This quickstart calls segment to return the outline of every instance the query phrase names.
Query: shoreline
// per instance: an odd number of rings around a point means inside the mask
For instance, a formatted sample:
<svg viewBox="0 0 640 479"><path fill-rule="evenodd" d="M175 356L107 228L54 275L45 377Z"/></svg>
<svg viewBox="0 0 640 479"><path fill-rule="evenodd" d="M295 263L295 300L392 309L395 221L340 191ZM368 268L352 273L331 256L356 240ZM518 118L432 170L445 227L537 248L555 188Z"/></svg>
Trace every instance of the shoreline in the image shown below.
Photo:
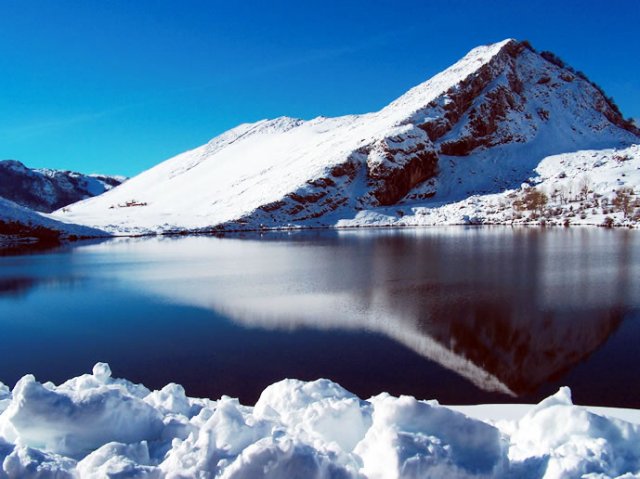
<svg viewBox="0 0 640 479"><path fill-rule="evenodd" d="M497 223L472 224L466 223L452 223L450 224L433 224L411 225L406 224L335 226L288 226L269 228L230 229L215 229L204 231L194 231L190 230L161 232L149 232L113 234L101 236L87 236L68 238L62 237L56 242L39 238L32 235L22 236L0 234L0 250L19 248L23 246L54 246L68 245L84 241L104 241L121 238L170 237L204 236L221 237L246 234L259 235L278 233L290 233L312 231L327 231L388 230L433 229L440 228L459 227L472 229L479 228L537 229L541 230L552 229L569 229L573 228L586 229L635 230L640 229L640 225L621 225L605 226L601 224L580 223L567 226L560 224L519 223L515 224Z"/></svg>

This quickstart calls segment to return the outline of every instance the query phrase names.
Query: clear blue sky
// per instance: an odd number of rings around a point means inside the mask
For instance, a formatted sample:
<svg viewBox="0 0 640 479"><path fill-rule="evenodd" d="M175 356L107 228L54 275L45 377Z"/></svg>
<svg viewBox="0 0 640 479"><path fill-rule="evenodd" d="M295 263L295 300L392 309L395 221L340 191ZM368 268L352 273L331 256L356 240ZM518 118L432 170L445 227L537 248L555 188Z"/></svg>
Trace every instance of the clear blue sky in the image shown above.
<svg viewBox="0 0 640 479"><path fill-rule="evenodd" d="M14 158L32 166L132 175L178 153L197 146L236 124L283 115L307 118L374 111L452 63L475 46L508 38L528 39L537 50L551 50L600 85L616 100L625 116L640 118L640 1L470 1L311 1L254 1L228 2L185 0L0 0L0 158Z"/></svg>

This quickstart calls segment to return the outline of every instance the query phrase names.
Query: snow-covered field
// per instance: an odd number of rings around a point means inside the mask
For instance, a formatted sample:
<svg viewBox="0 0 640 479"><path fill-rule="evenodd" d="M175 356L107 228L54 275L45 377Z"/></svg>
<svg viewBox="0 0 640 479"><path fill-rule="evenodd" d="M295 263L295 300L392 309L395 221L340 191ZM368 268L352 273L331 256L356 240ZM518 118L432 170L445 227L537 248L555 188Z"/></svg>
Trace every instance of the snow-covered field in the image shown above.
<svg viewBox="0 0 640 479"><path fill-rule="evenodd" d="M0 478L102 478L106 477L167 478L512 478L638 477L640 473L640 418L637 411L583 408L572 404L570 391L565 387L536 406L448 407L406 396L394 397L384 393L364 401L327 379L310 382L284 380L266 388L253 408L226 396L216 400L188 398L180 385L170 384L156 392L122 379L113 379L108 364L97 363L92 372L58 385L37 382L33 376L24 376L12 390L0 383Z"/></svg>

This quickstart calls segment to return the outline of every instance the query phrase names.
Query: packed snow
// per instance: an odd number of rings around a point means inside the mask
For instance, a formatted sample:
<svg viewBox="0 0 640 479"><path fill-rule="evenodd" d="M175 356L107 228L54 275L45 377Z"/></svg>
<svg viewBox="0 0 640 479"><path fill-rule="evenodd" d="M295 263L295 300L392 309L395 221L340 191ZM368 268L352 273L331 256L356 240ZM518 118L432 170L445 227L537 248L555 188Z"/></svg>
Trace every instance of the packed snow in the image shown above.
<svg viewBox="0 0 640 479"><path fill-rule="evenodd" d="M172 383L154 392L141 385L113 378L108 364L97 363L91 372L58 385L38 382L31 374L21 378L12 390L0 383L0 477L7 478L214 478L415 478L419 477L478 478L588 478L636 477L640 472L640 428L637 411L614 410L596 414L591 409L574 405L567 387L535 406L501 406L502 417L495 417L496 406L476 406L471 415L464 414L465 407L445 407L434 400L424 401L407 396L395 397L383 393L364 401L326 378L310 382L287 379L266 387L255 406L246 406L227 396L216 400L189 398L181 386ZM492 418L482 417L482 407L493 408ZM608 412L627 419L613 418Z"/></svg>
<svg viewBox="0 0 640 479"><path fill-rule="evenodd" d="M611 188L627 184L636 190L640 157L637 153L638 131L624 121L598 88L580 74L512 39L474 49L453 66L414 88L378 112L334 118L320 117L307 121L285 117L240 125L203 145L164 162L104 194L58 211L55 216L119 234L277 228L444 224L478 222L527 223L530 216L515 218L509 205L498 205L524 182L537 176L548 190L565 186L590 155L600 156L603 167L593 167L589 174L594 195L611 196ZM572 224L595 224L613 213L598 213L599 204L570 220ZM612 150L630 148L630 159L621 170L611 164ZM614 211L613 224L622 223ZM623 222L637 224L632 216Z"/></svg>

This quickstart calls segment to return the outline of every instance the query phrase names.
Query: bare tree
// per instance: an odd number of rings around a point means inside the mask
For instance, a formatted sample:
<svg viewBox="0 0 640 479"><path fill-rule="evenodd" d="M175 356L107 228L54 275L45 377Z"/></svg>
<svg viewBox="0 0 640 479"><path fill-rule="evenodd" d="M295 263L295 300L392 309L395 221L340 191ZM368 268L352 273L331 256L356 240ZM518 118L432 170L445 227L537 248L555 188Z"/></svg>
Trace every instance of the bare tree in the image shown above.
<svg viewBox="0 0 640 479"><path fill-rule="evenodd" d="M556 195L560 204L566 204L570 195L570 188L566 185L561 185L556 191Z"/></svg>
<svg viewBox="0 0 640 479"><path fill-rule="evenodd" d="M622 187L617 190L614 198L612 202L613 206L623 212L624 218L628 218L630 213L634 210L634 204L632 196L634 195L633 189L629 187Z"/></svg>
<svg viewBox="0 0 640 479"><path fill-rule="evenodd" d="M588 199L589 192L592 190L592 183L590 179L587 175L584 175L581 179L579 183L579 190L580 198L585 201Z"/></svg>
<svg viewBox="0 0 640 479"><path fill-rule="evenodd" d="M524 193L523 198L517 198L513 203L514 208L519 211L526 210L532 211L535 213L542 214L548 202L548 196L543 192L535 188L529 188Z"/></svg>

